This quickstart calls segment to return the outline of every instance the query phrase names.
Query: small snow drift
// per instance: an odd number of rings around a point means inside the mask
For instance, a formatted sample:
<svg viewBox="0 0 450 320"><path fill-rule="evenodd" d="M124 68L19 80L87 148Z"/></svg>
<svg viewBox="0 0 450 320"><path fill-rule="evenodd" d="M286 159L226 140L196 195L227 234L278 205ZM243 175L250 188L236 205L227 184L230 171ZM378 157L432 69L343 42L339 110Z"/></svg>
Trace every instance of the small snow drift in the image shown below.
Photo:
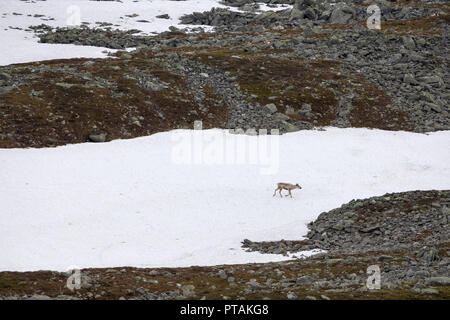
<svg viewBox="0 0 450 320"><path fill-rule="evenodd" d="M301 131L280 136L273 170L262 171L264 163L255 161L213 163L174 161L174 151L192 143L192 151L199 146L194 140L179 140L179 133L191 134L190 130L178 130L130 140L119 140L102 144L83 144L44 149L16 149L0 150L0 209L1 213L0 236L0 270L66 270L69 266L90 267L134 266L141 267L172 267L276 261L288 258L284 256L245 252L241 247L241 241L247 238L256 241L273 241L283 239L300 239L307 234L306 224L321 214L353 199L411 190L448 189L450 184L449 145L450 133L446 131L424 134L361 129L343 129L329 128L324 131ZM205 156L219 149L235 137L224 130L203 130L204 142L199 152ZM278 181L300 181L303 188L293 197L272 197L273 187ZM250 141L264 137L246 136Z"/></svg>
<svg viewBox="0 0 450 320"><path fill-rule="evenodd" d="M179 25L181 16L197 11L205 11L215 7L226 7L217 0L197 0L175 1L158 0L144 1L124 0L120 1L60 0L35 1L4 0L0 1L0 36L3 43L8 43L0 51L0 65L4 65L44 60L78 58L97 58L106 57L106 51L111 52L117 51L99 47L65 44L52 44L38 43L38 38L29 27L44 24L54 27L65 27L83 25L92 28L100 28L104 26L122 30L141 30L143 34L149 35L165 31L171 26L195 28L195 26ZM158 16L170 13L169 19L159 19ZM205 27L206 31L212 29Z"/></svg>

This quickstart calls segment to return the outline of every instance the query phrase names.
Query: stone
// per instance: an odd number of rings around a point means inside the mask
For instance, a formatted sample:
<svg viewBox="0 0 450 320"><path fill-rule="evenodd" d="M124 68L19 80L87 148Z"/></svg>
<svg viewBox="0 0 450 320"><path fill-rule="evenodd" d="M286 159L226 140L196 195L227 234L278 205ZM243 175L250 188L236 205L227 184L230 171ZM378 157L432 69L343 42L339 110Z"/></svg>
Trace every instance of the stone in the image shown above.
<svg viewBox="0 0 450 320"><path fill-rule="evenodd" d="M156 18L163 19L170 19L170 16L167 14L164 14L156 16Z"/></svg>
<svg viewBox="0 0 450 320"><path fill-rule="evenodd" d="M69 89L73 87L74 86L76 85L67 83L60 82L58 83L57 83L54 85L61 87L65 89Z"/></svg>
<svg viewBox="0 0 450 320"><path fill-rule="evenodd" d="M195 296L195 286L191 285L185 285L181 287L181 289L183 296L188 297L189 297Z"/></svg>
<svg viewBox="0 0 450 320"><path fill-rule="evenodd" d="M297 300L298 298L298 296L293 292L288 292L286 297L287 297L288 300Z"/></svg>
<svg viewBox="0 0 450 320"><path fill-rule="evenodd" d="M51 298L49 296L37 294L34 294L27 299L28 300L51 300Z"/></svg>
<svg viewBox="0 0 450 320"><path fill-rule="evenodd" d="M286 114L295 114L295 109L289 106L286 106Z"/></svg>
<svg viewBox="0 0 450 320"><path fill-rule="evenodd" d="M421 93L421 97L428 102L433 103L435 102L435 98L434 97L430 92L424 91Z"/></svg>
<svg viewBox="0 0 450 320"><path fill-rule="evenodd" d="M87 289L92 288L93 286L93 281L91 277L85 274L82 274L81 277L81 287Z"/></svg>
<svg viewBox="0 0 450 320"><path fill-rule="evenodd" d="M270 103L270 104L265 105L265 107L269 112L273 114L273 113L277 112L278 109L277 108L275 104L274 103Z"/></svg>
<svg viewBox="0 0 450 320"><path fill-rule="evenodd" d="M66 295L59 295L54 299L59 300L80 300L82 299L77 297ZM99 298L102 296L97 297L97 295L96 294L96 298Z"/></svg>
<svg viewBox="0 0 450 320"><path fill-rule="evenodd" d="M283 127L286 131L287 132L295 132L299 130L299 128L297 126L286 121L282 121L281 123L283 126Z"/></svg>
<svg viewBox="0 0 450 320"><path fill-rule="evenodd" d="M92 134L90 135L89 136L89 140L92 142L105 142L106 140L106 134Z"/></svg>
<svg viewBox="0 0 450 320"><path fill-rule="evenodd" d="M426 289L421 289L420 292L420 294L439 294L439 291L437 289L431 288L424 288Z"/></svg>
<svg viewBox="0 0 450 320"><path fill-rule="evenodd" d="M402 38L402 42L403 44L406 48L411 50L415 49L416 46L413 38L409 36L403 36Z"/></svg>
<svg viewBox="0 0 450 320"><path fill-rule="evenodd" d="M417 82L412 74L405 74L403 78L403 82L410 85L417 85Z"/></svg>
<svg viewBox="0 0 450 320"><path fill-rule="evenodd" d="M392 256L386 255L382 255L378 257L377 260L378 261L382 262L383 261L392 260L393 258Z"/></svg>
<svg viewBox="0 0 450 320"><path fill-rule="evenodd" d="M317 19L317 15L315 11L313 10L315 9L309 8L305 10L304 14L304 18L306 18L310 20L315 20Z"/></svg>
<svg viewBox="0 0 450 320"><path fill-rule="evenodd" d="M425 283L426 285L439 286L450 286L450 277L433 277L425 279Z"/></svg>
<svg viewBox="0 0 450 320"><path fill-rule="evenodd" d="M311 112L312 110L312 108L310 104L302 104L302 106L298 112L300 114L307 114Z"/></svg>
<svg viewBox="0 0 450 320"><path fill-rule="evenodd" d="M274 114L275 119L279 120L280 121L286 121L290 119L290 117L282 113L278 112Z"/></svg>
<svg viewBox="0 0 450 320"><path fill-rule="evenodd" d="M228 277L225 271L225 270L222 269L218 271L217 276L222 279L226 279Z"/></svg>
<svg viewBox="0 0 450 320"><path fill-rule="evenodd" d="M7 81L11 79L11 76L9 74L2 72L0 74L0 80L2 80Z"/></svg>
<svg viewBox="0 0 450 320"><path fill-rule="evenodd" d="M353 9L345 4L341 3L337 3L335 7L330 16L329 21L332 24L345 24L349 22L355 13Z"/></svg>

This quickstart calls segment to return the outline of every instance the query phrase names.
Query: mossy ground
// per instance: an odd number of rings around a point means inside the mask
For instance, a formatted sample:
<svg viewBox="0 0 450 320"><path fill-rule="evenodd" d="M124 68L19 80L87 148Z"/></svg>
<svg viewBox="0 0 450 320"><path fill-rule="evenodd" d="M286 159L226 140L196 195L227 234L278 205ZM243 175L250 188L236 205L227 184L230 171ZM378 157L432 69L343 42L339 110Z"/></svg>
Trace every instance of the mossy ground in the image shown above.
<svg viewBox="0 0 450 320"><path fill-rule="evenodd" d="M248 43L241 43L219 48L200 45L162 49L157 55L151 48L132 53L119 52L115 57L107 59L80 59L58 60L16 65L10 73L14 77L29 77L28 83L1 95L0 148L27 147L46 147L87 141L90 134L107 133L107 140L130 138L178 128L192 128L194 120L202 120L204 128L223 128L227 126L230 106L226 106L220 94L210 87L199 89L206 98L201 110L195 100L196 93L189 90L186 77L168 70L157 61L167 61L170 54L177 53L214 68L219 72L229 72L236 80L249 102L256 102L263 106L269 103L276 104L278 111L287 115L292 123L305 122L315 126L331 126L339 117L341 96L350 92L354 95L347 117L351 127L363 127L390 130L414 130L413 122L408 113L392 108L392 100L385 90L370 81L363 75L342 72L342 62L323 59L299 59L292 48L276 46L269 41L266 46L258 47ZM402 1L395 4L401 6L421 6L439 8L445 14L415 19L383 22L382 30L376 31L385 36L390 34L428 36L442 32L442 25L449 23L450 7L449 3L429 4L422 1ZM305 30L286 27L250 34L263 40L266 32L285 42L298 35L304 38L320 41L327 38L332 29L352 30L352 25L325 25L322 33L305 34ZM141 87L135 73L146 74L168 84L167 88L157 91ZM198 35L197 40L206 40L214 37L231 38L237 34L227 33L220 34L207 33ZM171 34L162 36L166 39L185 38L186 34ZM306 104L311 106L311 112L303 113L298 111ZM72 84L71 88L58 85L58 83ZM449 62L434 60L441 64Z"/></svg>
<svg viewBox="0 0 450 320"><path fill-rule="evenodd" d="M95 286L89 289L82 289L71 292L66 286L67 277L60 273L48 271L26 272L0 272L0 296L43 294L52 297L64 294L90 299L101 293L97 299L117 299L121 297L130 298L140 295L135 290L142 287L149 292L166 292L178 289L180 285L195 285L195 295L191 299L222 299L226 297L230 299L260 299L267 298L280 300L285 299L287 292L294 292L300 299L304 299L308 296L313 296L320 300L322 294L331 299L345 300L372 299L392 300L407 299L450 299L450 286L436 286L438 294L421 294L411 289L414 284L405 282L404 286L393 289L367 290L360 291L356 289L365 288L364 281L353 286L330 288L326 289L309 285L303 285L283 288L279 285L266 288L254 293L243 293L244 289L248 287L247 282L254 279L263 286L270 277L276 284L285 279L294 279L306 276L314 277L314 282L338 279L346 279L352 274L366 274L367 267L373 264L379 264L383 273L384 263L401 265L404 258L411 255L399 250L387 252L383 251L375 251L353 255L319 256L279 263L214 266L210 267L170 268L149 269L132 267L85 269L81 273L88 271L91 278L95 279ZM233 285L228 280L216 276L217 270L225 270L228 275L236 278ZM442 257L448 257L449 242L438 245ZM389 254L390 258L388 262L380 262L378 257ZM157 280L159 283L144 282L139 277L151 280ZM331 289L343 289L342 293L329 291ZM150 275L150 271L159 271L159 275ZM330 259L338 259L333 264ZM349 261L348 257L355 258Z"/></svg>
<svg viewBox="0 0 450 320"><path fill-rule="evenodd" d="M40 75L31 79L28 83L2 96L2 116L0 123L3 132L12 134L6 139L0 140L0 148L21 147L41 147L86 142L89 134L107 133L107 140L129 138L146 135L177 128L191 128L194 120L202 120L204 128L225 127L228 110L221 98L206 88L204 105L209 109L207 113L202 112L195 101L193 93L188 90L185 77L171 72L150 61L152 52L148 52L134 55L133 59L122 58L112 59L83 59L57 60L19 65L11 75L26 74ZM140 86L136 77L136 70L167 84L166 88L156 91Z"/></svg>
<svg viewBox="0 0 450 320"><path fill-rule="evenodd" d="M198 61L227 72L236 77L241 89L247 96L249 102L257 102L263 106L270 103L277 105L279 112L286 113L288 106L296 112L287 114L292 120L307 122L317 126L326 126L331 125L338 115L338 104L339 96L345 94L349 89L355 93L355 97L352 102L353 107L349 115L349 119L353 127L361 127L376 128L388 130L412 130L411 122L407 113L402 111L391 108L391 98L381 88L367 80L361 74L341 73L340 62L331 60L319 59L305 61L304 59L267 56L260 52L253 52L238 50L210 50L200 53L195 57ZM302 114L298 112L305 103L311 106L311 112L307 114Z"/></svg>

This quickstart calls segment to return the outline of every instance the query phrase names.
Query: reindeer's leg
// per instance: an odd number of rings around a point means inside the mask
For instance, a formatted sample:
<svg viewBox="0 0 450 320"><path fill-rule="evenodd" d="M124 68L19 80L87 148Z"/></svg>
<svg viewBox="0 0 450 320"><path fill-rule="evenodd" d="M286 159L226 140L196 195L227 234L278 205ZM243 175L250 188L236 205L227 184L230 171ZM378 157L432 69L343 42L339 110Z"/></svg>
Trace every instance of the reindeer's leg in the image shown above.
<svg viewBox="0 0 450 320"><path fill-rule="evenodd" d="M279 191L280 197L282 197L281 190L282 192L282 188L280 188Z"/></svg>
<svg viewBox="0 0 450 320"><path fill-rule="evenodd" d="M288 192L289 190L289 194L292 199L292 197L291 190L289 188Z"/></svg>
<svg viewBox="0 0 450 320"><path fill-rule="evenodd" d="M273 196L275 196L277 191L279 188L275 189Z"/></svg>

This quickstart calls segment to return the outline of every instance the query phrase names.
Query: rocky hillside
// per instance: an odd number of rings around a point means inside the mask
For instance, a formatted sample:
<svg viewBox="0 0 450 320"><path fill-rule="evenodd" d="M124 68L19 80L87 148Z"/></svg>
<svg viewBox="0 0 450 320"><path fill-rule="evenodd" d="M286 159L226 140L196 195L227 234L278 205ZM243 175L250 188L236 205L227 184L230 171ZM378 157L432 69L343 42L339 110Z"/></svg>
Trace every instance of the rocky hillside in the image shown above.
<svg viewBox="0 0 450 320"><path fill-rule="evenodd" d="M110 27L52 28L46 25L30 26L44 43L68 43L99 46L120 49L139 47L131 53L121 50L109 59L79 59L46 61L0 67L0 148L44 147L89 141L103 141L141 136L176 128L192 128L194 120L202 120L205 128L277 128L284 132L323 126L362 127L423 132L450 129L449 104L449 45L448 40L450 5L444 1L377 1L382 13L381 30L369 30L366 26L368 1L348 1L333 5L324 0L295 1L293 9L262 13L256 11L256 6L252 0L227 1L228 5L246 9L240 13L221 9L184 16L181 22L215 26L215 33L198 32L191 33L172 27L170 31L154 36L137 35L137 31L118 31ZM291 0L281 0L274 3L294 4Z"/></svg>
<svg viewBox="0 0 450 320"><path fill-rule="evenodd" d="M268 299L450 299L450 235L449 231L450 209L450 190L442 191L417 191L392 194L360 200L354 200L334 210L321 214L318 219L309 225L310 231L306 240L297 240L273 242L253 242L245 239L242 246L248 250L266 253L296 253L302 250L314 248L328 249L327 253L318 254L309 258L300 258L282 262L206 267L148 269L127 267L104 269L85 269L81 271L81 289L71 292L66 285L69 274L50 271L26 272L0 272L0 299ZM367 268L373 265L380 266L381 288L373 290L367 288Z"/></svg>
<svg viewBox="0 0 450 320"><path fill-rule="evenodd" d="M241 10L216 9L186 15L180 20L183 24L215 27L215 32L206 32L198 26L193 32L171 27L169 31L153 36L142 35L139 30L121 31L102 21L97 28L53 28L45 24L30 26L43 43L59 43L105 47L119 50L106 59L77 59L44 61L0 67L0 148L50 147L81 142L99 142L137 137L178 128L193 128L194 121L203 120L203 128L279 129L282 133L327 126L372 128L425 132L450 129L450 76L449 59L450 3L444 0L344 0L337 2L325 0L223 0L224 4ZM394 193L372 198L355 200L320 215L316 221L310 223L307 238L265 242L242 239L243 249L262 253L290 255L293 259L281 262L182 268L143 268L125 267L81 270L81 290L70 291L65 285L70 274L53 271L19 272L0 272L0 299L293 299L450 299L450 190ZM381 11L381 29L367 29L368 5L377 4ZM367 289L367 267L379 265L381 273L381 289ZM258 3L293 5L277 12L260 12ZM301 250L321 249L327 251L308 258L301 257Z"/></svg>
<svg viewBox="0 0 450 320"><path fill-rule="evenodd" d="M398 248L406 249L424 245L432 246L450 241L450 191L415 191L389 194L362 200L353 200L337 209L321 213L317 219L308 225L309 231L307 235L308 240L253 243L249 240L243 241L243 246L251 251L259 251L263 253L270 253L283 254L318 248L335 253L358 253L376 250L394 250Z"/></svg>

